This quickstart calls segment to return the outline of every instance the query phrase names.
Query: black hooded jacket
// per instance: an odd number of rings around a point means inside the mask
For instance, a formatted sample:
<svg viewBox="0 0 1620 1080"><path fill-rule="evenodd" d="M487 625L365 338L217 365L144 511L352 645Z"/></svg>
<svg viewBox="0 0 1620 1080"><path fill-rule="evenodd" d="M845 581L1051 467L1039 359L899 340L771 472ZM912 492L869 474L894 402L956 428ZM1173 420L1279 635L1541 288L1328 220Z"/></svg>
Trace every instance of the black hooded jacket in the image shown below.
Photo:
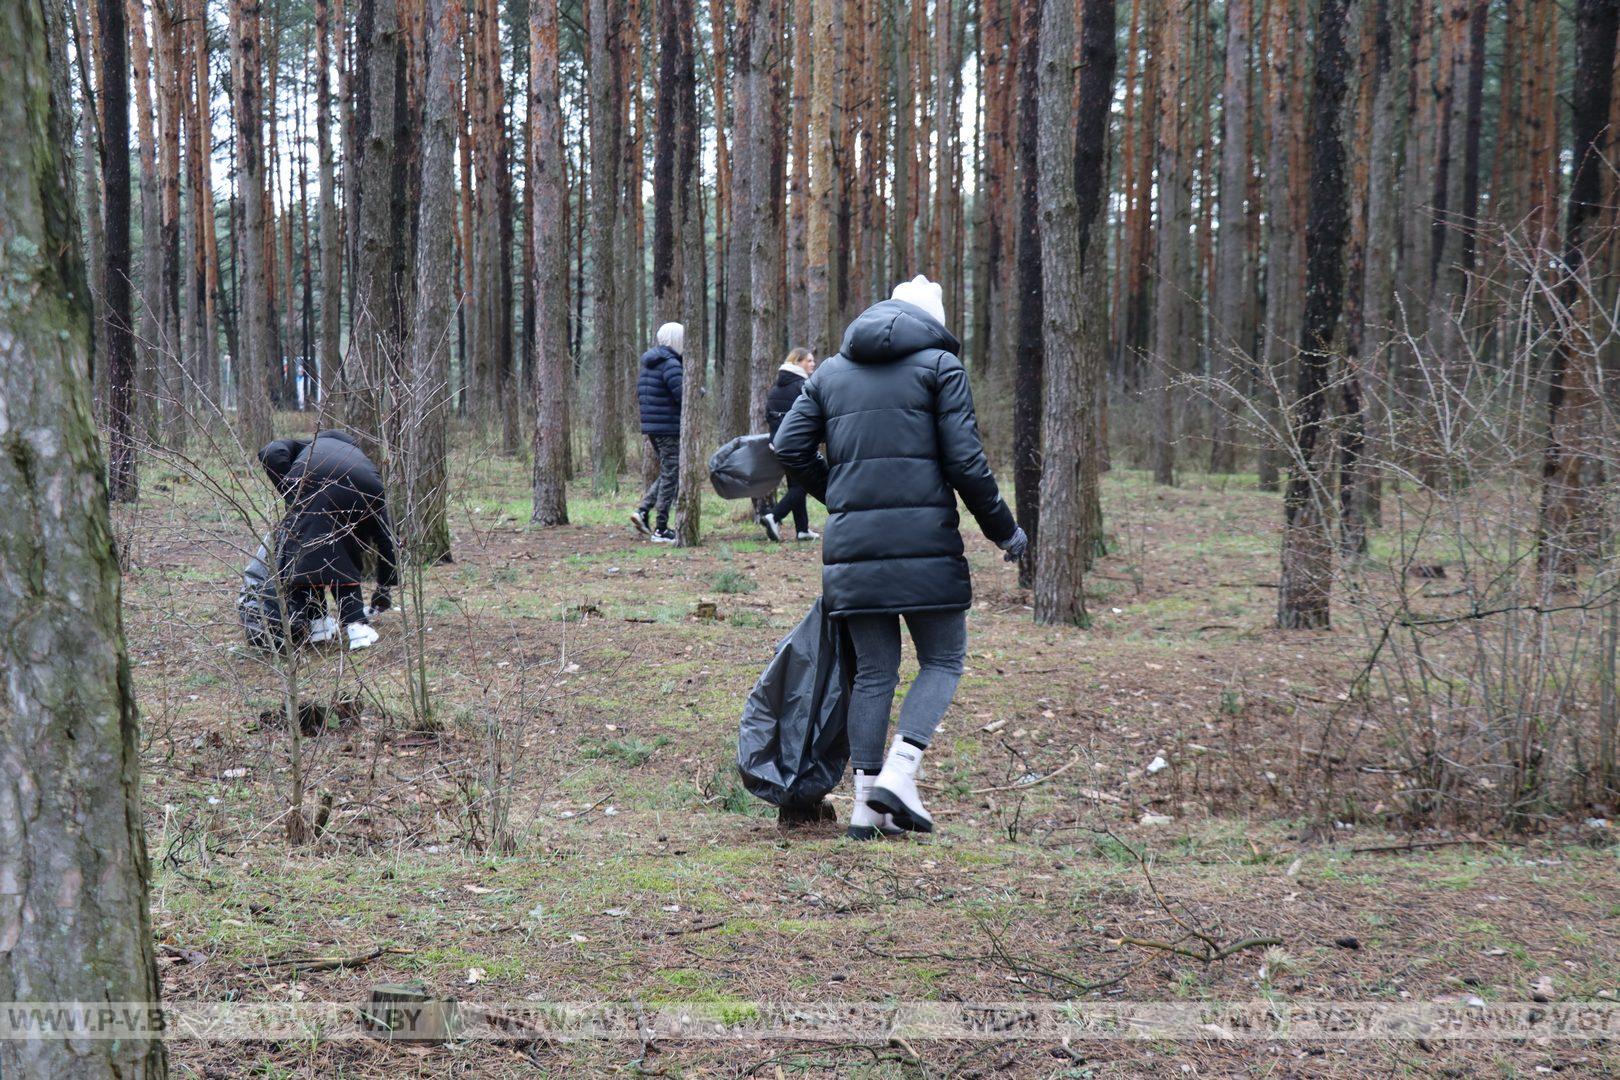
<svg viewBox="0 0 1620 1080"><path fill-rule="evenodd" d="M388 588L398 584L395 549L384 487L376 467L347 434L322 430L310 441L292 439L274 440L259 451L259 459L289 507L279 529L279 567L283 583L299 586L361 584L364 549L369 548L377 553L378 584Z"/></svg>
<svg viewBox="0 0 1620 1080"><path fill-rule="evenodd" d="M988 466L978 431L967 375L957 356L959 341L921 308L889 299L867 309L847 329L840 352L818 366L772 441L783 467L830 510L823 542L823 591L828 615L964 610L972 604L971 582L959 529L958 494L990 540L1000 543L1013 536L1017 526ZM826 441L826 458L817 450Z"/></svg>

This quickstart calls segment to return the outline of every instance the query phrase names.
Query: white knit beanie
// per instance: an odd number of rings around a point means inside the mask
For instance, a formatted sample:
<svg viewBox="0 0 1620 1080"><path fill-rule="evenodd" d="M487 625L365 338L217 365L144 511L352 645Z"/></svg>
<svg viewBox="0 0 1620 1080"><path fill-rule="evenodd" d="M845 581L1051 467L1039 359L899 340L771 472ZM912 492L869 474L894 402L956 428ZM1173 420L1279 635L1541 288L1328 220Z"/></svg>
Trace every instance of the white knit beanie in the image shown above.
<svg viewBox="0 0 1620 1080"><path fill-rule="evenodd" d="M678 353L682 352L684 348L684 325L677 322L668 322L660 326L656 332L655 339L657 344L669 348Z"/></svg>
<svg viewBox="0 0 1620 1080"><path fill-rule="evenodd" d="M943 326L945 319L941 285L921 275L896 285L892 294L892 299L908 303L925 311Z"/></svg>

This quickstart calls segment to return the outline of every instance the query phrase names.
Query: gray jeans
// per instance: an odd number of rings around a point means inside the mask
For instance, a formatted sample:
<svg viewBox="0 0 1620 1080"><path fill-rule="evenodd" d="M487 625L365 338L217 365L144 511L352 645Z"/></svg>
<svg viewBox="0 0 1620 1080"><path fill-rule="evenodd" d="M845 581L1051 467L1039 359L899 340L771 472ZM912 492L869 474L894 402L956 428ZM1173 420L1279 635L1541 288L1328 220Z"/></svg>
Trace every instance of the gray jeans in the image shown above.
<svg viewBox="0 0 1620 1080"><path fill-rule="evenodd" d="M856 670L848 717L848 730L852 768L874 773L882 767L891 706L899 678L900 650L899 615L854 615L846 620L854 647ZM965 611L906 614L905 619L918 656L920 671L905 696L899 714L900 734L926 748L953 697L964 667L966 638Z"/></svg>
<svg viewBox="0 0 1620 1080"><path fill-rule="evenodd" d="M644 514L657 506L656 528L667 527L670 508L677 493L679 466L679 435L648 435L658 460L659 472L647 489L640 506Z"/></svg>

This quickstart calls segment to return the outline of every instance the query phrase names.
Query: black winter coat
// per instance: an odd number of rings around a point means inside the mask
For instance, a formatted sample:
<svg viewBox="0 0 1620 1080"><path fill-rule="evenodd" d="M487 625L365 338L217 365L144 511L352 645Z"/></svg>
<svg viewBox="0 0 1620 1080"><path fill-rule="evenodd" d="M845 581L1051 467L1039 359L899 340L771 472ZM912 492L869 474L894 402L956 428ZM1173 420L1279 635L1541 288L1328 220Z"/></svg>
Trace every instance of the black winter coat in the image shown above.
<svg viewBox="0 0 1620 1080"><path fill-rule="evenodd" d="M766 415L769 432L774 437L787 414L801 393L807 381L807 377L798 369L788 370L788 365L784 365L777 373L775 381L768 392L766 403Z"/></svg>
<svg viewBox="0 0 1620 1080"><path fill-rule="evenodd" d="M679 435L683 385L683 368L681 355L666 346L656 345L642 355L637 387L642 431L646 435Z"/></svg>
<svg viewBox="0 0 1620 1080"><path fill-rule="evenodd" d="M972 605L971 581L959 530L958 493L989 539L1000 544L1013 536L1017 527L988 466L979 435L967 375L956 354L960 343L939 323L914 305L889 299L867 309L847 329L840 353L820 364L772 440L784 468L829 509L823 544L823 594L829 616L962 610ZM817 449L823 440L828 450L824 459Z"/></svg>
<svg viewBox="0 0 1620 1080"><path fill-rule="evenodd" d="M384 486L376 467L346 433L322 430L312 441L285 439L268 443L258 456L289 507L276 537L280 547L279 570L284 584L299 586L361 584L364 550L369 547L377 553L378 584L390 588L398 584L395 549Z"/></svg>

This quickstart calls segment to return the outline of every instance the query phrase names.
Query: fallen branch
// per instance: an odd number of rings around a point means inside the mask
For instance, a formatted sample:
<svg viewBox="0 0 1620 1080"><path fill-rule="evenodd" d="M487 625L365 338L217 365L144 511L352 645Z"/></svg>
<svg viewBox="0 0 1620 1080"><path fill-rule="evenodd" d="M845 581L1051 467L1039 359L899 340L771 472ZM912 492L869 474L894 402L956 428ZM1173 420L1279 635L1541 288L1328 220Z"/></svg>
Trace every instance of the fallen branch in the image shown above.
<svg viewBox="0 0 1620 1080"><path fill-rule="evenodd" d="M970 790L969 795L978 795L1009 791L1021 791L1046 782L1060 775L1071 768L1081 760L1081 756L1077 754L1070 761L1049 773L1034 779L1008 785L1001 785Z"/></svg>
<svg viewBox="0 0 1620 1080"><path fill-rule="evenodd" d="M1176 943L1127 936L1121 939L1123 944L1155 949L1198 960L1206 964L1213 963L1250 948L1268 947L1282 945L1282 939L1271 937L1249 937L1215 949L1208 945L1201 951Z"/></svg>
<svg viewBox="0 0 1620 1080"><path fill-rule="evenodd" d="M313 972L358 967L386 955L408 955L414 953L413 949L397 947L379 947L368 952L347 957L315 957L268 960L254 966L269 968L285 967L292 971Z"/></svg>
<svg viewBox="0 0 1620 1080"><path fill-rule="evenodd" d="M1489 845L1522 846L1522 842L1502 839L1478 838L1458 838L1430 841L1416 841L1394 844L1361 846L1348 849L1352 853L1376 853L1403 852L1461 845Z"/></svg>

